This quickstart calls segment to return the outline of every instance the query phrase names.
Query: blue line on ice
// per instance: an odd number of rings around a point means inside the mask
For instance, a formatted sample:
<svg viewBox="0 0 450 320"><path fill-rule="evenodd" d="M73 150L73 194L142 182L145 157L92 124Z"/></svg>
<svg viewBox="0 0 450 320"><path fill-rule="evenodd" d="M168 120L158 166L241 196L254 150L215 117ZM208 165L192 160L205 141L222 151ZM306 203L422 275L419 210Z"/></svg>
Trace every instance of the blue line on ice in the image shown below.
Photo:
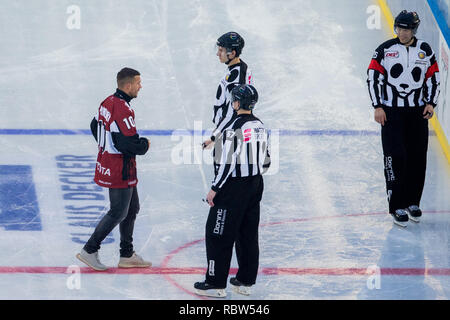
<svg viewBox="0 0 450 320"><path fill-rule="evenodd" d="M279 136L376 136L380 134L380 131L370 130L333 130L329 129L317 130L285 130L278 130ZM91 135L90 130L86 129L0 129L0 135ZM203 131L188 129L179 129L175 130L167 129L165 130L141 130L138 132L142 135L153 136L169 136L173 135L182 136L198 134L203 135L210 133L210 131L204 130ZM430 131L430 135L435 135L435 131Z"/></svg>
<svg viewBox="0 0 450 320"><path fill-rule="evenodd" d="M279 130L279 136L299 136L330 135L347 135L351 136L364 135L364 136L371 135L379 135L379 131L363 130ZM82 129L0 129L0 135L89 135L91 134L90 130ZM181 136L197 134L205 135L209 132L205 130L201 131L196 131L188 129L184 129L182 130L179 129L175 130L140 130L139 133L143 135L162 136L181 135Z"/></svg>

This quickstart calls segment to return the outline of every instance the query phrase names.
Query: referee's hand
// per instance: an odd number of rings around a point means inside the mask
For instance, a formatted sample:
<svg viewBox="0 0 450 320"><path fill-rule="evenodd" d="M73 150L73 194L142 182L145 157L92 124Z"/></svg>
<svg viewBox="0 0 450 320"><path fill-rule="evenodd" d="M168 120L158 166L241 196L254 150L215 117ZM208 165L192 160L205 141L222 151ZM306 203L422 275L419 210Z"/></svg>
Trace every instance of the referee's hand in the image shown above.
<svg viewBox="0 0 450 320"><path fill-rule="evenodd" d="M216 192L212 190L210 190L207 195L206 200L210 207L213 207L214 205L214 204L213 200L216 195Z"/></svg>
<svg viewBox="0 0 450 320"><path fill-rule="evenodd" d="M212 142L214 142L210 139L207 140L202 143L202 148L204 149L208 149L212 146Z"/></svg>
<svg viewBox="0 0 450 320"><path fill-rule="evenodd" d="M432 105L428 104L427 104L424 109L423 113L424 119L430 119L432 118L434 113L434 109Z"/></svg>
<svg viewBox="0 0 450 320"><path fill-rule="evenodd" d="M379 123L383 126L387 120L386 114L383 108L379 107L381 108L376 108L374 113L374 117L375 121Z"/></svg>

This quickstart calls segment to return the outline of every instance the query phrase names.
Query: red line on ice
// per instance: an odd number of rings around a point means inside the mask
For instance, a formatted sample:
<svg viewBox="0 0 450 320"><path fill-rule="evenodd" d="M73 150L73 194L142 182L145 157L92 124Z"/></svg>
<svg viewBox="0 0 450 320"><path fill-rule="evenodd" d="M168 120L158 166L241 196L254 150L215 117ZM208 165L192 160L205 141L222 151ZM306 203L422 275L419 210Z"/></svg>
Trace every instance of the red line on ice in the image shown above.
<svg viewBox="0 0 450 320"><path fill-rule="evenodd" d="M81 274L101 274L156 275L161 275L173 285L188 294L203 299L205 298L197 296L191 291L181 285L175 280L170 277L173 275L193 274L204 275L207 269L200 267L168 267L170 260L182 251L205 240L202 238L185 244L170 252L163 260L160 267L123 269L121 268L110 268L105 271L96 271L86 267L80 267ZM366 268L291 268L263 267L258 272L263 275L312 275L335 276L359 276L373 274L373 270ZM426 275L435 276L450 276L450 268L380 268L380 275L403 276L422 276ZM61 274L72 273L68 267L32 266L0 266L0 274ZM261 227L273 226L281 224L340 218L345 218L378 215L387 215L387 213L381 212L374 212L370 213L363 213L314 217L310 217L262 223ZM444 211L429 211L426 213L450 213L450 211L446 210ZM232 267L230 274L235 275L238 269Z"/></svg>
<svg viewBox="0 0 450 320"><path fill-rule="evenodd" d="M109 274L146 275L165 275L204 274L207 269L200 267L162 267L140 268L110 268L105 271L96 271L86 267L80 267L81 274ZM336 276L365 275L373 273L366 268L288 268L266 267L260 269L259 273L263 275L313 275ZM0 266L0 274L17 274L21 273L32 274L60 274L71 273L70 268L66 267L30 266ZM450 276L450 268L380 268L381 275L412 276L428 275L439 276ZM230 274L236 274L237 268L230 268Z"/></svg>

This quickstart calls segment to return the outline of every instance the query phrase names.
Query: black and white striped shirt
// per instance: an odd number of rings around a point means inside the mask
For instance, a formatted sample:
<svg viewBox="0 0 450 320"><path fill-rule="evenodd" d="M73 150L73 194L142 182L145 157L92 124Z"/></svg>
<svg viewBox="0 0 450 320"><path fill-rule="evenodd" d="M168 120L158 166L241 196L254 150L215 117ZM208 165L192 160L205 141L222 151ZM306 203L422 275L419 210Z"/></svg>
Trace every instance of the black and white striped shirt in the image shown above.
<svg viewBox="0 0 450 320"><path fill-rule="evenodd" d="M253 84L252 74L246 63L240 59L240 62L228 67L226 73L220 81L216 94L216 98L214 106L214 111L213 122L216 126L212 135L215 137L219 137L229 122L235 114L235 112L231 104L231 92L233 88L239 84Z"/></svg>
<svg viewBox="0 0 450 320"><path fill-rule="evenodd" d="M421 40L415 38L412 44L408 47L400 43L399 38L394 38L383 43L376 50L373 56L367 72L368 76L367 83L372 104L375 108L384 106L391 107L419 107L428 104L436 106L439 93L440 82L438 65L434 53L429 44Z"/></svg>
<svg viewBox="0 0 450 320"><path fill-rule="evenodd" d="M266 172L270 165L269 138L268 130L264 126L262 122L252 114L242 114L236 116L235 120L225 129L220 141L222 148L221 157L218 162L218 169L214 180L211 189L218 192L230 177L244 177L260 175Z"/></svg>

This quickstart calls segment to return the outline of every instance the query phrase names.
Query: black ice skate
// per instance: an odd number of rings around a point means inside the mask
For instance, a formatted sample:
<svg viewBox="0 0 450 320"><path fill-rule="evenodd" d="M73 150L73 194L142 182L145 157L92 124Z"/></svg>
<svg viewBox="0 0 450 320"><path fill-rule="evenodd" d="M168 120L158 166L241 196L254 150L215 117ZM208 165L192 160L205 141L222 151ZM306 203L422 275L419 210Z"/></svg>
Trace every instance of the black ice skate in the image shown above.
<svg viewBox="0 0 450 320"><path fill-rule="evenodd" d="M419 221L420 223L420 218L422 214L422 213L421 209L417 206L416 205L412 205L407 208L407 210L409 214L409 218L413 221L418 223Z"/></svg>
<svg viewBox="0 0 450 320"><path fill-rule="evenodd" d="M251 285L246 285L241 282L234 277L232 278L230 278L230 283L234 292L244 295L249 296L251 293Z"/></svg>
<svg viewBox="0 0 450 320"><path fill-rule="evenodd" d="M398 209L393 213L389 213L393 216L394 222L394 223L402 227L406 227L409 219L408 216L408 210L404 209Z"/></svg>
<svg viewBox="0 0 450 320"><path fill-rule="evenodd" d="M226 297L226 293L225 288L220 288L216 286L208 284L205 280L204 282L198 282L194 283L195 293L202 296L207 296L211 297L222 298Z"/></svg>

